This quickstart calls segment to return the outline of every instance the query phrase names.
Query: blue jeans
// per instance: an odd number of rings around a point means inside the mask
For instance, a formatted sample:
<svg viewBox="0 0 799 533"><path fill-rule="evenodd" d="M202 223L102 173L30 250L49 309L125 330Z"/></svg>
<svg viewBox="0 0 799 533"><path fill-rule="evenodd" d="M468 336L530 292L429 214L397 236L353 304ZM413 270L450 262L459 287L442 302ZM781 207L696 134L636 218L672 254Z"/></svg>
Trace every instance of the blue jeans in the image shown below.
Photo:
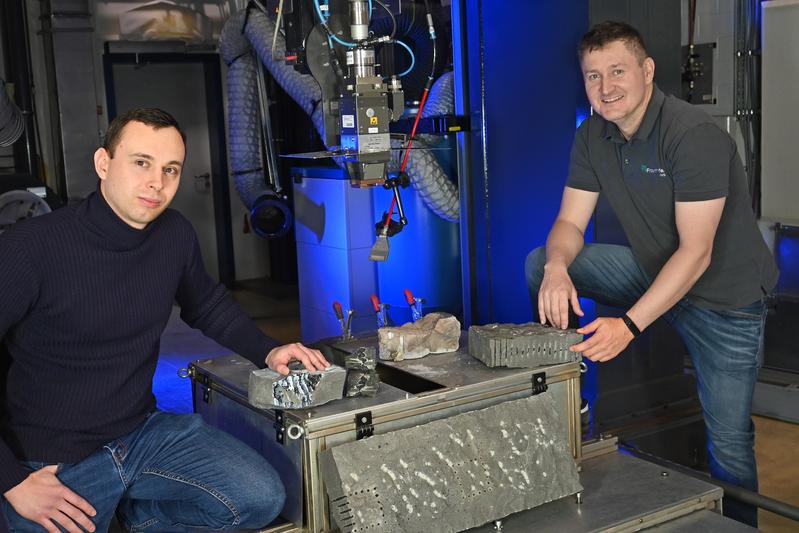
<svg viewBox="0 0 799 533"><path fill-rule="evenodd" d="M752 397L762 356L764 325L767 310L764 300L759 300L742 308L719 311L703 309L683 298L662 317L676 329L686 346L696 369L698 392L704 415L711 477L757 492L757 471L754 450L754 428L751 418ZM606 305L629 309L650 286L651 280L638 263L628 247L602 244L587 244L569 268L568 272L579 295L588 297ZM525 267L526 279L532 296L536 293L542 281L546 250L538 247L527 256ZM724 514L743 522L757 526L757 509L725 498Z"/></svg>
<svg viewBox="0 0 799 533"><path fill-rule="evenodd" d="M204 423L199 415L175 414L156 411L139 427L131 433L109 443L79 463L58 465L58 478L65 485L91 503L98 513L93 519L97 532L107 531L115 510L121 524L128 530L136 532L163 531L184 531L188 529L211 529L215 530L260 528L270 523L282 509L285 498L284 488L278 474L258 453L226 433ZM12 532L45 531L40 526L19 516L3 497L2 504ZM25 466L33 471L46 464L25 462Z"/></svg>

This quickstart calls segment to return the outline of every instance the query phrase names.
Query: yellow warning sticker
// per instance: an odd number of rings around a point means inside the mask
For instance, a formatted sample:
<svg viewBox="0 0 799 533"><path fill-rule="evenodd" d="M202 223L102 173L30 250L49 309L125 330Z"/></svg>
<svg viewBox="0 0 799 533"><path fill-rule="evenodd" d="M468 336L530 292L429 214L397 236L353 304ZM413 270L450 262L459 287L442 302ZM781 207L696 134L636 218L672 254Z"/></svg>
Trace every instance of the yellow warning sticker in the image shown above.
<svg viewBox="0 0 799 533"><path fill-rule="evenodd" d="M378 118L377 116L374 116L370 117L370 125L378 125Z"/></svg>

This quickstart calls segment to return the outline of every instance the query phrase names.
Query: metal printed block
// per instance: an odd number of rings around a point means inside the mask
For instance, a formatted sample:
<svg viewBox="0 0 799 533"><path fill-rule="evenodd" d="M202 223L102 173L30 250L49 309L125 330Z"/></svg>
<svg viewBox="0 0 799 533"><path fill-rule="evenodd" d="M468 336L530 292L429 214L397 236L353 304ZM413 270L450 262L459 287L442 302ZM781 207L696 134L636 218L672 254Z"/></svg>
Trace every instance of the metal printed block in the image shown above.
<svg viewBox="0 0 799 533"><path fill-rule="evenodd" d="M553 399L547 393L506 402L483 409L333 447L320 454L321 470L336 523L343 533L371 531L390 533L461 531L581 491L576 465Z"/></svg>
<svg viewBox="0 0 799 533"><path fill-rule="evenodd" d="M251 405L261 409L270 409L274 408L287 409L307 408L324 404L330 401L342 398L346 377L346 371L340 367L333 365L322 371L294 370L286 376L267 368L252 371L249 378L248 399Z"/></svg>
<svg viewBox="0 0 799 533"><path fill-rule="evenodd" d="M532 322L524 324L490 324L482 326L470 326L468 336L469 354L490 367L514 367L529 368L551 364L579 361L581 357L580 353L572 352L569 347L582 341L583 337L573 329L561 330Z"/></svg>

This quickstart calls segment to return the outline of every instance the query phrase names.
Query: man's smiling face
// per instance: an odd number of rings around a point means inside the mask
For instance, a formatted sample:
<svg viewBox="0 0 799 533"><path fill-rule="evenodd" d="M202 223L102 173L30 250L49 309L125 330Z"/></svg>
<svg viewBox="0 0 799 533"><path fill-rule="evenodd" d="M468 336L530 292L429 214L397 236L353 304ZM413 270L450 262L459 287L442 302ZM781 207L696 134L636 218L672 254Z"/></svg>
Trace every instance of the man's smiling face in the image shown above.
<svg viewBox="0 0 799 533"><path fill-rule="evenodd" d="M626 137L630 138L639 127L644 115L653 89L654 61L649 57L641 58L622 41L614 41L602 47L583 54L581 64L587 96L594 111L607 120L616 124Z"/></svg>

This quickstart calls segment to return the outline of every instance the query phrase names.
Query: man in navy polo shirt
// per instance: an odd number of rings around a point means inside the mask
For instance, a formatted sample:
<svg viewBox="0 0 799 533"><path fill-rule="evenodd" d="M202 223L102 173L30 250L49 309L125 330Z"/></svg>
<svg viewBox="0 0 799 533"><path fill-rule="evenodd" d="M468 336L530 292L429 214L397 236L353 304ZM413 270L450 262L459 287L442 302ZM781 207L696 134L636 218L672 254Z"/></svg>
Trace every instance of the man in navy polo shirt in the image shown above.
<svg viewBox="0 0 799 533"><path fill-rule="evenodd" d="M566 329L570 307L582 317L578 294L627 310L623 318L600 317L577 331L592 336L571 348L597 363L616 357L632 339L661 316L675 328L687 346L697 373L699 397L703 407L712 477L757 491L751 401L762 351L766 295L775 285L779 273L758 229L750 203L746 176L733 139L702 111L681 100L663 94L653 83L655 66L638 31L623 22L604 22L593 27L581 40L579 51L586 92L595 113L578 128L571 155L570 169L559 213L544 246L529 253L525 267L529 289L536 294L539 319ZM620 221L631 246L584 244L584 233L601 193L606 197ZM757 509L725 498L724 514L756 526Z"/></svg>

